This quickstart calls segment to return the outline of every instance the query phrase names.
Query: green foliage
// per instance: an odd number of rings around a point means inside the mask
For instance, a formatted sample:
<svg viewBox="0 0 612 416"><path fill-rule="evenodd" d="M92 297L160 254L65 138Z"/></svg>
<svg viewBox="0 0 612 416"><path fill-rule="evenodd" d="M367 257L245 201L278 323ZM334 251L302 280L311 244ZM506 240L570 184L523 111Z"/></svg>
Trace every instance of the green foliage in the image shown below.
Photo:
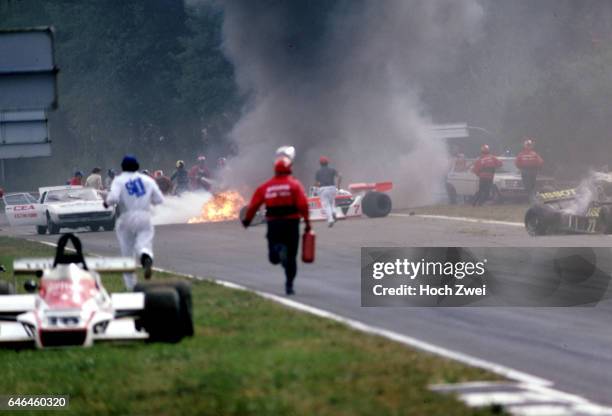
<svg viewBox="0 0 612 416"><path fill-rule="evenodd" d="M61 394L70 396L70 408L61 414L114 415L361 415L483 415L500 414L490 409L470 409L451 396L434 393L427 388L430 384L497 379L494 375L406 347L378 337L362 334L337 323L285 308L248 292L229 289L210 282L201 282L193 284L194 318L196 335L177 344L148 344L136 342L93 345L92 349L72 348L39 351L0 349L2 368L0 390L8 394ZM51 255L52 249L32 242L0 237L0 262L10 266L13 256L32 256ZM120 275L104 276L106 287L111 291L121 290ZM38 410L14 414L39 414ZM168 278L167 274L156 274L155 278Z"/></svg>
<svg viewBox="0 0 612 416"><path fill-rule="evenodd" d="M233 68L220 51L222 15L209 4L187 9L182 0L53 0L0 0L0 29L52 24L56 31L56 58L59 68L60 108L49 116L54 155L47 159L12 161L8 163L9 188L16 189L40 186L41 176L50 184L65 181L76 168L87 171L95 166L116 167L124 153L136 154L145 168L171 170L175 160L184 159L189 163L202 151L223 153L229 151L223 137L234 122L240 103L233 80ZM23 172L32 173L24 177Z"/></svg>

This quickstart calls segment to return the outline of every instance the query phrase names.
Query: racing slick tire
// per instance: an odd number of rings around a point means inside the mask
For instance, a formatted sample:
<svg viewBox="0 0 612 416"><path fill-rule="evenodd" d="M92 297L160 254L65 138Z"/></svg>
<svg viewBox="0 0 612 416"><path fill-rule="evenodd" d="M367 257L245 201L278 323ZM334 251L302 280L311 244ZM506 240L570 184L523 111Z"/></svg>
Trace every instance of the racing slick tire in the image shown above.
<svg viewBox="0 0 612 416"><path fill-rule="evenodd" d="M612 234L612 207L604 206L600 208L599 219L602 229L603 234Z"/></svg>
<svg viewBox="0 0 612 416"><path fill-rule="evenodd" d="M166 287L157 287L148 289L144 292L145 296L145 303L141 321L141 325L149 335L148 342L157 342L174 343L178 342L183 338L180 323L180 300L178 292L174 288Z"/></svg>
<svg viewBox="0 0 612 416"><path fill-rule="evenodd" d="M49 230L49 234L59 234L60 230L60 226L52 221L49 214L47 212L47 229Z"/></svg>
<svg viewBox="0 0 612 416"><path fill-rule="evenodd" d="M557 221L557 217L554 213L542 206L533 206L527 210L524 221L526 230L530 236L540 236L548 234L554 229L555 222Z"/></svg>
<svg viewBox="0 0 612 416"><path fill-rule="evenodd" d="M387 194L379 192L372 191L365 194L362 201L362 210L365 215L371 218L386 217L390 212L392 208L392 203L391 199Z"/></svg>
<svg viewBox="0 0 612 416"><path fill-rule="evenodd" d="M448 183L446 183L446 190L448 198L449 204L453 205L457 204L457 194L456 190L454 186Z"/></svg>
<svg viewBox="0 0 612 416"><path fill-rule="evenodd" d="M158 282L145 282L137 284L134 289L135 292L144 292L146 297L149 292L162 288L172 289L175 290L179 298L179 327L181 335L180 338L194 335L193 312L191 286L188 282L182 281L169 282L167 281L162 281Z"/></svg>
<svg viewBox="0 0 612 416"><path fill-rule="evenodd" d="M37 234L41 235L45 235L47 232L47 226L37 226L36 229Z"/></svg>
<svg viewBox="0 0 612 416"><path fill-rule="evenodd" d="M0 295L12 295L16 293L14 286L10 283L5 281L0 281Z"/></svg>

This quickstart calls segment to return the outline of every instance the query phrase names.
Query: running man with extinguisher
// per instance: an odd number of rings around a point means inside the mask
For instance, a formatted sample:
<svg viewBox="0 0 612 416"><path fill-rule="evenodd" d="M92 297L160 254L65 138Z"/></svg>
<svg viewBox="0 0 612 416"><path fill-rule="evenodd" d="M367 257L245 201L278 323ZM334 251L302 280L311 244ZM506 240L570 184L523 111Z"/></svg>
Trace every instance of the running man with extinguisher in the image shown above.
<svg viewBox="0 0 612 416"><path fill-rule="evenodd" d="M282 264L286 274L285 291L287 295L295 295L294 282L297 272L297 259L300 231L300 219L304 217L306 234L311 232L309 217L308 200L302 184L292 176L292 160L284 155L279 155L274 164L274 176L257 188L253 195L242 223L247 229L259 208L263 203L266 207L267 235L269 254L269 261L273 264Z"/></svg>

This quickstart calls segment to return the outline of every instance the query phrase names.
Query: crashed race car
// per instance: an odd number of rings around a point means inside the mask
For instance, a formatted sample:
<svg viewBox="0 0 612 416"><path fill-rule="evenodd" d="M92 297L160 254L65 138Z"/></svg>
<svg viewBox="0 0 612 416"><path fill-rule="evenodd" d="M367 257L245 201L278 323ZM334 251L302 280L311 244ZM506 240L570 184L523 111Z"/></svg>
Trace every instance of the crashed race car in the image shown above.
<svg viewBox="0 0 612 416"><path fill-rule="evenodd" d="M537 193L535 202L526 212L524 221L527 232L533 236L537 236L553 234L612 234L612 174L597 172L575 188L541 193Z"/></svg>
<svg viewBox="0 0 612 416"><path fill-rule="evenodd" d="M29 280L23 285L28 294L15 294L15 286L5 281L0 281L0 345L12 346L30 344L39 348L73 346L90 347L94 342L113 340L146 340L156 342L177 342L186 336L193 336L193 328L190 286L185 282L167 283L149 282L137 285L134 292L109 294L102 285L100 273L132 272L137 268L133 258L84 258L80 241L73 234L65 234L59 240L55 259L35 258L14 260L14 273L36 275L39 281ZM77 253L66 254L66 245L70 240Z"/></svg>
<svg viewBox="0 0 612 416"><path fill-rule="evenodd" d="M335 200L335 213L337 219L343 219L351 217L359 217L365 214L367 217L374 218L384 217L388 216L392 208L392 201L389 195L385 193L391 190L393 186L392 182L380 182L376 183L358 183L350 184L347 190L342 189L338 190ZM311 221L325 220L326 216L318 193L318 187L312 186L309 191L308 201L309 205L309 215ZM261 208L257 213L250 225L257 225L265 222L265 209ZM240 221L246 216L247 207L245 206L240 211Z"/></svg>

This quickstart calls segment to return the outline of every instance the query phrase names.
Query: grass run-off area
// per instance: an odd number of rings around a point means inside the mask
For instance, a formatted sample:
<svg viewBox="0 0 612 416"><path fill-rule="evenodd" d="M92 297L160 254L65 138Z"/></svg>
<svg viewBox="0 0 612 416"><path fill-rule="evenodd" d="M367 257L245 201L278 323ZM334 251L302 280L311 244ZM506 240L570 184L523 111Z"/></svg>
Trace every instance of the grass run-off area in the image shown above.
<svg viewBox="0 0 612 416"><path fill-rule="evenodd" d="M47 350L24 350L0 349L0 395L62 394L70 396L70 409L51 412L32 411L32 414L188 415L474 415L494 415L497 409L469 409L452 397L428 391L429 384L496 379L494 375L412 349L376 336L365 335L338 323L294 311L245 291L229 289L210 282L193 282L193 289L196 335L177 344L117 343L97 344L90 349L74 348ZM0 237L0 262L10 270L2 278L12 278L10 271L14 257L52 256L53 248L21 240ZM122 291L121 278L117 275L104 276L105 285L109 291ZM155 278L162 279L169 275L156 274ZM29 414L18 410L17 415Z"/></svg>
<svg viewBox="0 0 612 416"><path fill-rule="evenodd" d="M525 214L528 208L527 204L509 204L487 205L475 207L468 204L459 204L457 205L436 205L413 208L406 210L414 213L418 215L438 215L458 217L464 217L491 220L516 222L523 223Z"/></svg>

